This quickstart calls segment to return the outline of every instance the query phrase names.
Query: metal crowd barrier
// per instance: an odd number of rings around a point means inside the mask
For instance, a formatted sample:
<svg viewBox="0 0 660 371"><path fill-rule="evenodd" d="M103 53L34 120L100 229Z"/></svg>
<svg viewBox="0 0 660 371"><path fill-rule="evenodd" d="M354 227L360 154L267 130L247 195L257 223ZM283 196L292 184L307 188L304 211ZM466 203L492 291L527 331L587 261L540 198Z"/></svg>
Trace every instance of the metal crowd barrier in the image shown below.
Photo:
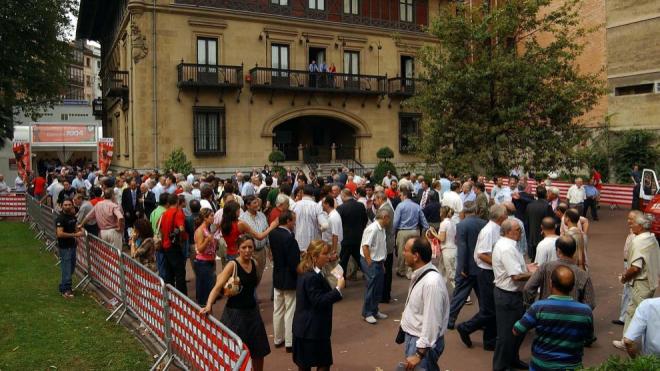
<svg viewBox="0 0 660 371"><path fill-rule="evenodd" d="M170 285L166 285L159 276L126 254L121 252L108 243L95 236L86 233L84 237L77 238L76 267L82 277L76 288L85 287L90 283L105 290L110 296L110 301L115 303L115 308L105 321L111 320L116 314L118 323L127 313L138 320L149 332L163 350L152 367L152 371L164 363L163 369L167 369L173 362L186 370L225 370L248 371L253 368L247 347L238 336L212 316L199 315L200 307L186 296ZM43 238L49 251L56 247L55 220L57 212L28 196L26 202L27 217L25 220L37 234L38 238Z"/></svg>

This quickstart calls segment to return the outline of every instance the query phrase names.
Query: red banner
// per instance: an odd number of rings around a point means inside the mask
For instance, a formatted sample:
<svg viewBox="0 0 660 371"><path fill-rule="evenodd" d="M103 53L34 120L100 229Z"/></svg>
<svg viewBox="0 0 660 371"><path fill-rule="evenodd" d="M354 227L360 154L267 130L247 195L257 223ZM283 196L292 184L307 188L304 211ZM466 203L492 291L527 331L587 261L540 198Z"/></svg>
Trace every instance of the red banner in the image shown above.
<svg viewBox="0 0 660 371"><path fill-rule="evenodd" d="M31 170L31 156L30 143L26 141L13 141L13 152L16 160L17 172L18 174L23 180L25 183L27 180L27 172Z"/></svg>
<svg viewBox="0 0 660 371"><path fill-rule="evenodd" d="M105 175L112 161L114 145L113 138L101 138L98 142L97 154L98 160L98 167L101 172Z"/></svg>
<svg viewBox="0 0 660 371"><path fill-rule="evenodd" d="M38 124L32 126L32 143L88 143L96 141L96 126L92 125L42 125Z"/></svg>

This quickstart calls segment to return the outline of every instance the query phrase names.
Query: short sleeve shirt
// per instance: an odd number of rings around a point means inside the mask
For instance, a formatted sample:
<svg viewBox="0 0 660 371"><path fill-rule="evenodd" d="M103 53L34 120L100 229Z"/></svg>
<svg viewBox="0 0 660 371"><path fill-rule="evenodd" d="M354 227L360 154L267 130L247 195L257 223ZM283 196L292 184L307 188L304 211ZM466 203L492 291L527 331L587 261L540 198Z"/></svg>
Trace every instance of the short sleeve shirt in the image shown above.
<svg viewBox="0 0 660 371"><path fill-rule="evenodd" d="M386 236L385 229L381 227L380 223L374 222L367 227L364 231L361 242L360 254L364 257L363 246L368 246L372 261L377 262L383 261L387 258Z"/></svg>
<svg viewBox="0 0 660 371"><path fill-rule="evenodd" d="M332 244L332 235L337 235L338 239L338 244L341 244L343 237L343 229L341 217L337 211L334 208L328 215L328 228L322 232L322 239L327 243Z"/></svg>
<svg viewBox="0 0 660 371"><path fill-rule="evenodd" d="M642 301L637 308L633 317L624 335L625 338L635 341L643 340L642 353L646 355L660 354L660 298L651 298Z"/></svg>
<svg viewBox="0 0 660 371"><path fill-rule="evenodd" d="M511 239L502 236L495 245L493 249L492 259L494 276L494 280L495 286L503 290L514 292L521 291L525 282L516 282L510 277L527 272L526 264L523 256L516 248L517 242Z"/></svg>
<svg viewBox="0 0 660 371"><path fill-rule="evenodd" d="M57 216L55 223L57 228L63 228L64 233L75 233L76 229L77 221L77 217L74 215L70 215L62 213ZM72 237L68 238L58 238L57 240L59 248L76 248L76 239Z"/></svg>

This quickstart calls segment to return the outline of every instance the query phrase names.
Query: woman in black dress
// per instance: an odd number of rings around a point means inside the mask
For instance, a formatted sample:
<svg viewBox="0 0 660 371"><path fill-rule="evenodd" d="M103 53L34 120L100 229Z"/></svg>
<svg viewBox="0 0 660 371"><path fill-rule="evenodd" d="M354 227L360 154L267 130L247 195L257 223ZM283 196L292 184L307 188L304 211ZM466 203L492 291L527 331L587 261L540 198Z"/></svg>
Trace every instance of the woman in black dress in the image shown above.
<svg viewBox="0 0 660 371"><path fill-rule="evenodd" d="M254 371L263 371L264 357L270 353L270 348L264 324L256 301L255 290L261 278L257 275L256 261L252 258L255 244L253 239L250 235L244 234L238 237L237 242L239 253L238 257L227 264L217 278L216 283L209 297L205 308L201 309L202 314L211 312L213 304L222 291L226 283L233 273L234 267L238 268L237 273L242 288L239 294L228 298L225 308L220 321L240 337L249 349Z"/></svg>
<svg viewBox="0 0 660 371"><path fill-rule="evenodd" d="M338 277L336 288L332 288L322 273L322 269L329 261L329 245L319 240L314 240L310 244L298 268L299 278L297 282L296 307L293 322L293 359L300 371L307 371L316 366L318 370L329 370L333 362L331 345L332 317L333 304L342 299L340 291L346 286L343 276Z"/></svg>

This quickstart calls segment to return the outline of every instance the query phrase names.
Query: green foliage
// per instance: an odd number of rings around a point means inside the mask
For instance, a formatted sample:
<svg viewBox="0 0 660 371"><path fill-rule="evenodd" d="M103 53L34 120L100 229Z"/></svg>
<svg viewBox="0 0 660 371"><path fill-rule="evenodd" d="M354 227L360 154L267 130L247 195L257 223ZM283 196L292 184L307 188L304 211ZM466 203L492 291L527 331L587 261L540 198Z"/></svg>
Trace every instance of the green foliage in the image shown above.
<svg viewBox="0 0 660 371"><path fill-rule="evenodd" d="M73 29L68 15L77 15L78 0L41 0L37 1L5 0L0 8L0 38L2 46L0 50L0 120L0 148L4 143L3 139L13 140L13 115L21 111L28 117L38 118L43 109L52 106L57 102L67 83L68 73L67 67L71 56L71 49L66 40L67 33Z"/></svg>
<svg viewBox="0 0 660 371"><path fill-rule="evenodd" d="M394 153L392 149L386 146L379 149L376 154L377 158L381 159L382 160L388 160L392 158L394 158Z"/></svg>
<svg viewBox="0 0 660 371"><path fill-rule="evenodd" d="M660 149L657 143L658 135L649 130L627 130L629 131L616 132L616 141L613 147L613 151L614 169L616 173L618 182L630 183L630 178L629 174L633 165L638 163L640 170L647 168L655 169L660 163Z"/></svg>
<svg viewBox="0 0 660 371"><path fill-rule="evenodd" d="M387 160L381 160L374 169L373 173L372 178L376 185L380 183L386 174L388 170L393 174L398 177L397 169L393 163Z"/></svg>
<svg viewBox="0 0 660 371"><path fill-rule="evenodd" d="M192 162L188 161L186 156L181 147L172 151L164 162L163 167L165 171L172 171L176 173L187 174L193 171Z"/></svg>
<svg viewBox="0 0 660 371"><path fill-rule="evenodd" d="M286 174L286 170L284 167L277 165L275 165L271 167L271 173L274 174L276 173L274 172L279 172L280 180Z"/></svg>
<svg viewBox="0 0 660 371"><path fill-rule="evenodd" d="M591 30L580 27L579 0L569 0L557 7L549 9L550 0L512 0L504 2L494 8L459 5L459 15L451 12L452 7L446 7L429 27L430 33L441 41L439 45L429 45L421 50L420 57L428 84L407 104L423 113L422 136L417 153L431 163L440 163L443 168L456 172L505 173L520 164L528 169L545 170L576 167L574 148L588 136L579 119L595 105L605 90L598 73L586 74L579 71L576 63Z"/></svg>
<svg viewBox="0 0 660 371"><path fill-rule="evenodd" d="M285 161L285 153L279 150L275 150L270 153L270 154L268 158L268 161L274 164Z"/></svg>
<svg viewBox="0 0 660 371"><path fill-rule="evenodd" d="M641 356L633 359L627 358L621 358L617 356L610 356L606 362L598 366L583 369L587 371L639 371L660 370L660 358L656 356L650 355L648 356Z"/></svg>

